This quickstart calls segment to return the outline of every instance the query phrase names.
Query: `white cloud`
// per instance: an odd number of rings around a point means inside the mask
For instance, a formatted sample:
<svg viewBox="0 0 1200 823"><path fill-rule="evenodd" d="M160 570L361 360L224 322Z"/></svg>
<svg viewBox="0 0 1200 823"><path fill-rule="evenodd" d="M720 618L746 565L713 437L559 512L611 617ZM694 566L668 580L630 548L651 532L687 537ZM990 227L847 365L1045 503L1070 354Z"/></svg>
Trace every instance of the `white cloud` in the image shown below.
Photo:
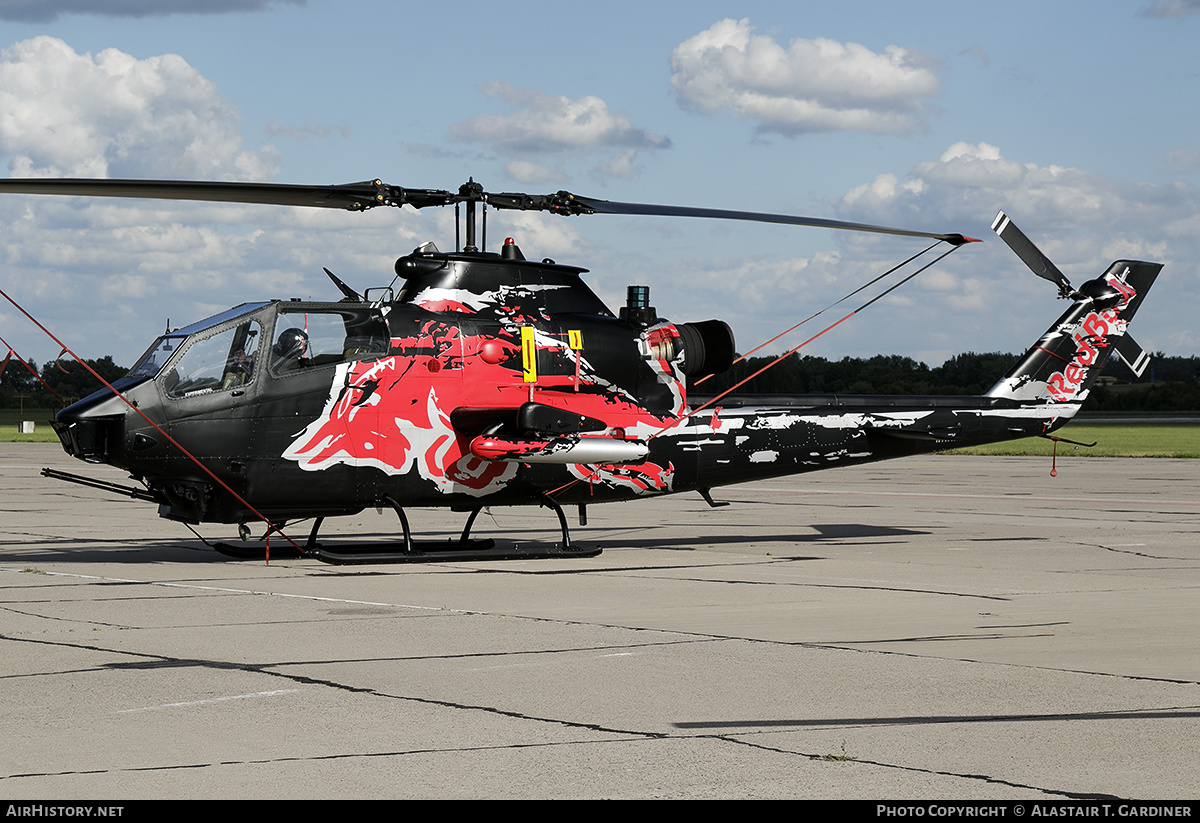
<svg viewBox="0 0 1200 823"><path fill-rule="evenodd" d="M450 140L482 144L514 160L506 170L519 182L542 182L565 177L564 166L547 164L543 158L598 154L607 157L597 168L601 173L625 177L631 175L634 169L632 158L638 152L671 147L670 138L633 125L626 114L611 112L605 100L592 95L575 98L550 95L538 90L516 89L504 82L494 82L481 89L488 97L500 99L518 110L511 114L478 114L451 126L448 135Z"/></svg>
<svg viewBox="0 0 1200 823"><path fill-rule="evenodd" d="M640 170L636 162L636 149L629 149L598 165L595 170L598 175L616 177L624 179L630 179Z"/></svg>
<svg viewBox="0 0 1200 823"><path fill-rule="evenodd" d="M758 131L800 135L807 132L860 131L882 134L903 134L925 130L928 98L937 94L938 84L931 58L891 45L880 55L857 43L841 43L823 38L794 40L785 48L768 36L751 34L750 19L724 19L680 44L671 54L671 85L682 104L710 115L720 109L729 109L740 118L757 121Z"/></svg>
<svg viewBox="0 0 1200 823"><path fill-rule="evenodd" d="M979 61L981 66L985 68L990 67L990 59L988 54L978 45L974 45L959 52L960 55L967 56L973 56Z"/></svg>
<svg viewBox="0 0 1200 823"><path fill-rule="evenodd" d="M1186 173L1200 170L1200 151L1193 148L1181 146L1164 154L1163 159L1170 168L1182 173Z"/></svg>
<svg viewBox="0 0 1200 823"><path fill-rule="evenodd" d="M321 270L326 265L357 290L390 284L395 258L429 239L443 240L446 231L433 229L436 215L395 208L356 213L338 210L142 201L81 200L51 197L37 198L5 195L0 201L0 286L86 357L112 353L118 362L128 366L162 328L167 317L176 327L245 301L295 297L336 300L338 295ZM26 323L15 323L9 329L29 352L45 352L48 343Z"/></svg>
<svg viewBox="0 0 1200 823"><path fill-rule="evenodd" d="M513 160L506 164L504 168L509 177L520 183L538 185L563 179L565 174L562 162L558 162L552 166L547 164L526 160Z"/></svg>
<svg viewBox="0 0 1200 823"><path fill-rule="evenodd" d="M810 132L861 131L883 134L902 134L925 130L928 99L939 92L939 83L930 58L896 46L888 46L882 55L858 44L822 39L793 39L786 49L769 36L755 35L748 19L725 19L680 44L670 55L671 83L681 103L708 114L724 108L758 123L758 130L793 135Z"/></svg>
<svg viewBox="0 0 1200 823"><path fill-rule="evenodd" d="M1125 183L1077 168L1019 162L1005 158L997 146L959 142L949 147L937 160L919 162L902 182L888 173L851 190L837 203L838 215L847 219L913 227L915 217L944 231L990 225L991 218L1002 208L1023 225L1039 226L1050 235L1047 246L1062 245L1065 259L1058 264L1093 262L1093 254L1080 252L1105 248L1120 254L1170 252L1161 244L1171 236L1184 237L1190 229L1179 231L1180 221L1194 220L1200 209L1200 190L1179 182L1163 185ZM1116 240L1123 236L1143 238L1125 252ZM1080 249L1067 248L1068 236L1088 238Z"/></svg>
<svg viewBox="0 0 1200 823"><path fill-rule="evenodd" d="M114 48L95 54L78 54L62 40L44 36L20 42L0 53L0 155L6 156L11 176L156 177L266 180L278 173L278 155L270 146L257 153L245 149L237 125L237 111L209 82L179 56L170 54L139 60Z"/></svg>
<svg viewBox="0 0 1200 823"><path fill-rule="evenodd" d="M844 193L823 215L857 222L937 232L960 232L983 239L983 244L968 244L866 310L813 342L803 352L834 358L900 351L935 365L963 351L1019 351L1031 345L1063 309L1050 285L1036 278L989 229L997 210L1004 209L1076 286L1101 274L1113 260L1125 258L1164 262L1165 269L1131 329L1136 340L1148 349L1188 355L1200 348L1195 320L1200 306L1200 189L1180 183L1158 185L1122 183L1082 169L1015 161L991 144L955 143L936 159L919 163L906 174L884 172ZM854 290L922 248L928 241L846 232L829 233L830 250L802 258L774 257L760 250L742 258L681 259L668 263L661 274L642 275L654 286L661 311L676 320L718 315L734 328L740 349L745 351ZM785 351L859 306L915 268L912 263L900 273L836 306L770 348ZM917 263L926 263L947 248L940 246Z"/></svg>
<svg viewBox="0 0 1200 823"><path fill-rule="evenodd" d="M488 213L488 246L494 248L498 247L504 236L513 236L518 244L531 257L541 258L547 256L559 258L565 261L579 261L586 245L576 226L559 216L536 212L500 210Z"/></svg>
<svg viewBox="0 0 1200 823"><path fill-rule="evenodd" d="M851 190L835 205L839 217L849 220L937 231L960 231L983 238L985 247L967 246L941 266L957 283L919 278L918 290L940 291L946 299L932 298L930 306L944 305L944 312L930 311L931 324L937 317L956 318L956 313L984 308L1010 319L1032 317L1042 326L1040 307L1046 290L988 228L997 211L1004 209L1035 243L1077 285L1100 274L1111 261L1124 258L1163 262L1165 269L1143 311L1151 320L1140 316L1133 334L1145 346L1185 354L1200 346L1200 336L1194 331L1200 266L1200 189L1178 182L1161 185L1117 181L1083 169L1018 162L1004 157L999 148L988 144L955 143L936 160L919 162L902 181L888 173ZM844 250L851 259L867 260L882 254L884 246L878 238L850 237L844 241ZM949 323L961 325L964 337L970 332L964 316Z"/></svg>
<svg viewBox="0 0 1200 823"><path fill-rule="evenodd" d="M0 198L0 286L87 357L110 353L127 365L161 329L168 316L176 326L204 317L209 308L275 297L337 297L320 268L327 265L358 289L389 284L394 259L430 237L445 238L445 231L434 231L435 216L410 210L378 209L362 214L330 210L247 205L5 195ZM81 56L60 40L41 36L0 52L0 156L16 175L270 179L277 170L274 150L248 151L243 144L235 111L208 80L176 55L138 60L115 49ZM4 329L37 357L49 344L26 323Z"/></svg>
<svg viewBox="0 0 1200 823"><path fill-rule="evenodd" d="M1200 13L1200 0L1151 0L1140 10L1140 16L1151 18L1179 18L1191 14Z"/></svg>

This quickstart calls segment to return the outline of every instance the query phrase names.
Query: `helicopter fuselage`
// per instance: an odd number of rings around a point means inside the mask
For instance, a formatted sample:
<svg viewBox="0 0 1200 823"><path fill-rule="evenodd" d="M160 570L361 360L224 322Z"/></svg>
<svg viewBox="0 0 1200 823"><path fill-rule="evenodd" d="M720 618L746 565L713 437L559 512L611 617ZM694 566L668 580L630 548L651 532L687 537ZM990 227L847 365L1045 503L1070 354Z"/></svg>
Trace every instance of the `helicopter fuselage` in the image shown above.
<svg viewBox="0 0 1200 823"><path fill-rule="evenodd" d="M117 465L142 481L165 517L190 522L243 522L259 513L278 521L354 513L386 499L417 507L539 504L550 495L559 503L598 503L716 486L1050 432L1070 419L1082 397L1020 399L1008 391L977 397L805 396L782 398L727 398L708 408L687 396L687 378L723 371L733 358L733 336L721 321L676 325L659 318L637 286L618 317L581 281L579 268L524 260L514 245L500 254L417 251L396 262L406 284L399 294L330 303L283 301L244 305L159 338L128 376L114 384L128 404L106 388L60 412L55 425L66 450L80 459ZM1068 332L1081 322L1069 311L1035 349L1061 348L1067 363L1078 347ZM1026 379L1048 379L1028 365ZM1071 311L1089 311L1089 297Z"/></svg>

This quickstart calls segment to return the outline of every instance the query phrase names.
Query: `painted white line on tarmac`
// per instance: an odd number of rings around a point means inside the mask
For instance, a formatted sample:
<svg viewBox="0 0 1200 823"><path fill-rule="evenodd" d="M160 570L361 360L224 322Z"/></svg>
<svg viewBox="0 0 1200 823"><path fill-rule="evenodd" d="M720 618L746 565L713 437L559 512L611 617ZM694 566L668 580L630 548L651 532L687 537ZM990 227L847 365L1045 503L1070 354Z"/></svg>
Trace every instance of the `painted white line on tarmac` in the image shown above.
<svg viewBox="0 0 1200 823"><path fill-rule="evenodd" d="M120 710L115 713L131 713L153 711L175 708L196 706L238 700L261 697L276 696L280 695L298 693L300 689L288 689L284 690L275 690L193 701L181 702Z"/></svg>
<svg viewBox="0 0 1200 823"><path fill-rule="evenodd" d="M476 613L465 610L453 609L436 606L426 606L334 598L267 591L153 581L50 571L39 571L38 574L104 582L132 583L165 587L236 594L259 595L355 605L399 608L429 611L442 611L452 613L471 614ZM0 571L9 571L21 573L19 569L0 569Z"/></svg>

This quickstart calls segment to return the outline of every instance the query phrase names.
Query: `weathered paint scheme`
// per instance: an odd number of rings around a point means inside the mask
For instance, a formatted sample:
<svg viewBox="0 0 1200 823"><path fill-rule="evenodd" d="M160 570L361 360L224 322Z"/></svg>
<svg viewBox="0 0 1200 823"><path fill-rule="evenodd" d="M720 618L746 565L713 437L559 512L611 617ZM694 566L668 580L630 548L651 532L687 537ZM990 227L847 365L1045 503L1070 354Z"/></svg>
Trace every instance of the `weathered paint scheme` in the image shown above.
<svg viewBox="0 0 1200 823"><path fill-rule="evenodd" d="M115 386L258 511L277 520L355 513L388 497L409 506L535 505L549 493L559 503L596 503L693 490L1052 432L1073 417L1162 266L1118 260L1103 277L1085 285L1071 307L987 395L976 397L852 396L728 397L694 415L700 399L688 399L683 364L691 355L679 326L657 318L617 318L579 278L582 269L482 253L442 254L424 250L397 261L408 282L394 301L369 308L363 304L275 302L228 313L187 336L154 376L130 376ZM252 520L252 514L105 389L61 412L57 427L66 449L80 458L119 465L144 482L165 516L191 522ZM351 316L354 321L386 323L386 348L364 354L347 344L346 355L283 367L268 365L281 318ZM245 384L171 396L172 367L198 342L250 323L275 332L261 335ZM645 458L620 464L570 464L561 457L581 445L601 448L602 440ZM485 435L494 441L490 452L470 445ZM548 459L520 461L522 447Z"/></svg>

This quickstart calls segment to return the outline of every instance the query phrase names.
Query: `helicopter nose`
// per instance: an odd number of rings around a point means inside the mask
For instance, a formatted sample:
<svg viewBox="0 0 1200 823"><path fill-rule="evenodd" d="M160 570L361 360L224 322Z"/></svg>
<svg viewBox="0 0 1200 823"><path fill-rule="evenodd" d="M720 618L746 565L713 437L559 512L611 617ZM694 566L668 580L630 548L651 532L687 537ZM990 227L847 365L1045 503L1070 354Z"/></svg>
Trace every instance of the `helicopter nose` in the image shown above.
<svg viewBox="0 0 1200 823"><path fill-rule="evenodd" d="M112 392L105 389L64 408L56 415L53 426L66 452L76 458L94 463L109 463L123 444L125 425L125 404Z"/></svg>
<svg viewBox="0 0 1200 823"><path fill-rule="evenodd" d="M61 442L65 451L72 456L93 463L106 463L110 461L112 448L122 441L123 427L123 418L119 417L83 416L66 413L70 407L57 415L53 423L53 427Z"/></svg>

